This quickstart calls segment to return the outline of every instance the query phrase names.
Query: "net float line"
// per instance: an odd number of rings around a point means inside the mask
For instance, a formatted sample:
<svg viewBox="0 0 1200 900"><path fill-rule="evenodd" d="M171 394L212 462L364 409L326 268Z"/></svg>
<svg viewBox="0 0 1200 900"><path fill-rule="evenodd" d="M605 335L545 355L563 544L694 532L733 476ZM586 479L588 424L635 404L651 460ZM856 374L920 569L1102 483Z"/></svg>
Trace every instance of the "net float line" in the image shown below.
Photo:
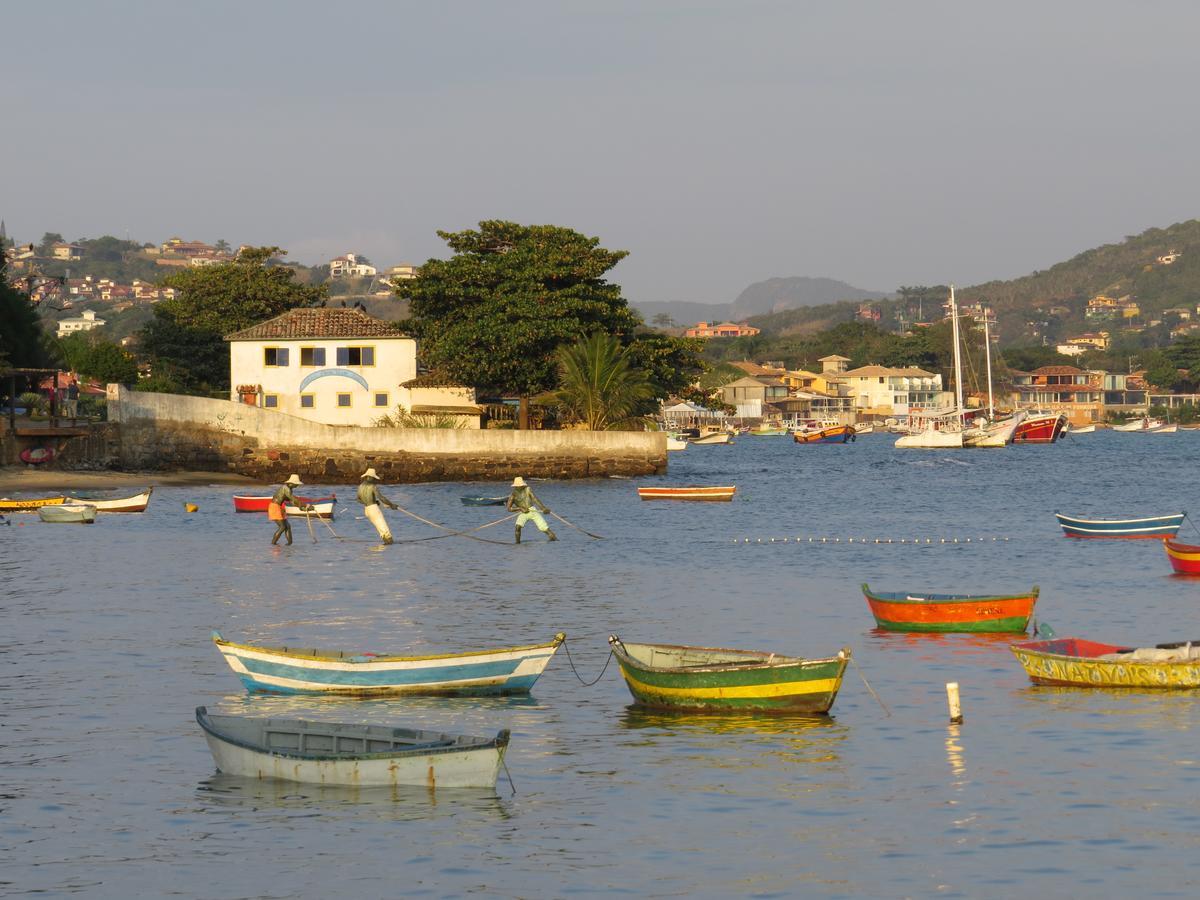
<svg viewBox="0 0 1200 900"><path fill-rule="evenodd" d="M794 538L787 537L779 538L753 538L733 539L732 544L772 544L776 543L815 544L901 544L927 546L938 545L975 544L1007 542L1011 539L1003 536L983 537L900 538L808 537L798 536Z"/></svg>

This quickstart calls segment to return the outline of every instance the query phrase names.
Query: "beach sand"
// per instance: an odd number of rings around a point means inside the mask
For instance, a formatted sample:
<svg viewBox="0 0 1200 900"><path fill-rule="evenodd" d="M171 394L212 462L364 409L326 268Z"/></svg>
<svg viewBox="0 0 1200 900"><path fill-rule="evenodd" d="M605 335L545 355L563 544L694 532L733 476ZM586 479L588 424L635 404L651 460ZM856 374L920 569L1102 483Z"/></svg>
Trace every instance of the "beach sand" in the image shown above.
<svg viewBox="0 0 1200 900"><path fill-rule="evenodd" d="M224 484L260 484L253 479L226 472L155 472L77 471L33 468L29 466L0 467L0 496L21 493L41 492L48 493L128 487L137 490L150 486L178 486Z"/></svg>

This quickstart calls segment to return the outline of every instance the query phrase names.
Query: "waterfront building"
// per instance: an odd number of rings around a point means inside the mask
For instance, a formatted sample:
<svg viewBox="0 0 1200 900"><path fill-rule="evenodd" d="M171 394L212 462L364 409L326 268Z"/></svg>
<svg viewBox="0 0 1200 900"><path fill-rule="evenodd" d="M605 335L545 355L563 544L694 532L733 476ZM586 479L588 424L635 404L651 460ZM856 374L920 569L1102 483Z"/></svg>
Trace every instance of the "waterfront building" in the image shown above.
<svg viewBox="0 0 1200 900"><path fill-rule="evenodd" d="M1079 425L1103 421L1105 414L1105 372L1087 372L1072 366L1052 365L1041 367L1029 373L1013 372L1012 377L1018 408L1065 413L1070 423Z"/></svg>
<svg viewBox="0 0 1200 900"><path fill-rule="evenodd" d="M842 372L839 378L853 397L856 411L860 417L906 419L911 412L923 409L937 408L951 402L943 388L941 376L915 367L899 368L870 365Z"/></svg>
<svg viewBox="0 0 1200 900"><path fill-rule="evenodd" d="M386 415L394 415L399 406L412 415L450 416L458 419L467 427L479 428L481 408L476 405L474 389L431 374L418 376L416 341L385 322L356 309L301 308L226 336L230 346L231 399L327 424L370 426Z"/></svg>

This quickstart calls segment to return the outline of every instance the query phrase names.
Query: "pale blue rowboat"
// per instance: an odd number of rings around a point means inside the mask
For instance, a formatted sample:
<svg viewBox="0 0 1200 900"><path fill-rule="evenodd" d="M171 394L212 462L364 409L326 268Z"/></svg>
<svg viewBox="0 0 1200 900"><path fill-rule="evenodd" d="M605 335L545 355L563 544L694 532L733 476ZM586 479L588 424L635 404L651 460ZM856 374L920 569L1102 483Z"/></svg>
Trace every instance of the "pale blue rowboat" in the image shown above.
<svg viewBox="0 0 1200 900"><path fill-rule="evenodd" d="M312 693L361 695L433 694L485 695L529 692L566 636L560 631L550 643L444 655L408 657L293 647L269 647L232 643L213 631L213 642L249 691L280 693Z"/></svg>
<svg viewBox="0 0 1200 900"><path fill-rule="evenodd" d="M1094 538L1153 539L1176 536L1186 514L1182 512L1177 514L1129 519L1088 519L1068 516L1055 512L1056 517L1066 536L1077 538Z"/></svg>

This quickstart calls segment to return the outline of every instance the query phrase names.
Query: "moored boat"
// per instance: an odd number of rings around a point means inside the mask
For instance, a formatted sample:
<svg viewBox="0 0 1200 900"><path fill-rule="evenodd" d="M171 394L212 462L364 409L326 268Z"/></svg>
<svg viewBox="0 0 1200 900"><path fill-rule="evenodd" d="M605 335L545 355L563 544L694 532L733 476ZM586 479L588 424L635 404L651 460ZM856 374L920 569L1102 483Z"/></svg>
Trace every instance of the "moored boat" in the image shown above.
<svg viewBox="0 0 1200 900"><path fill-rule="evenodd" d="M753 436L785 436L789 433L787 428L782 426L762 426L750 429L749 434Z"/></svg>
<svg viewBox="0 0 1200 900"><path fill-rule="evenodd" d="M1018 426L1013 436L1013 443L1053 443L1061 436L1067 424L1067 418L1065 414L1057 413L1029 413Z"/></svg>
<svg viewBox="0 0 1200 900"><path fill-rule="evenodd" d="M1096 432L1096 424L1089 424L1077 427L1073 426L1063 433L1074 435L1079 434L1088 434Z"/></svg>
<svg viewBox="0 0 1200 900"><path fill-rule="evenodd" d="M1200 546L1186 544L1174 541L1169 538L1164 538L1163 543L1166 554L1173 569L1177 574L1200 575Z"/></svg>
<svg viewBox="0 0 1200 900"><path fill-rule="evenodd" d="M1175 434L1179 429L1178 424L1174 423L1170 424L1164 424L1151 428L1149 433L1156 434Z"/></svg>
<svg viewBox="0 0 1200 900"><path fill-rule="evenodd" d="M676 452L686 450L688 446L688 439L674 434L668 434L667 439L667 451Z"/></svg>
<svg viewBox="0 0 1200 900"><path fill-rule="evenodd" d="M1063 686L1113 688L1187 689L1200 687L1200 646L1192 646L1191 642L1158 645L1152 648L1131 648L1070 637L1014 643L1009 647L1034 684Z"/></svg>
<svg viewBox="0 0 1200 900"><path fill-rule="evenodd" d="M1119 425L1114 425L1112 429L1117 432L1130 433L1149 433L1155 431L1160 428L1165 424L1160 419L1143 416L1142 417L1129 420Z"/></svg>
<svg viewBox="0 0 1200 900"><path fill-rule="evenodd" d="M548 643L500 649L424 656L404 656L312 648L260 646L230 642L215 631L211 637L224 658L248 690L281 693L316 693L366 696L404 694L445 695L474 695L528 693L566 637L561 631Z"/></svg>
<svg viewBox="0 0 1200 900"><path fill-rule="evenodd" d="M856 436L860 436L875 433L875 424L858 424L854 426Z"/></svg>
<svg viewBox="0 0 1200 900"><path fill-rule="evenodd" d="M68 498L66 502L70 504L86 504L92 506L99 512L144 512L148 505L154 488L150 487L143 492L130 497L115 499Z"/></svg>
<svg viewBox="0 0 1200 900"><path fill-rule="evenodd" d="M854 426L846 425L835 425L809 431L801 431L793 432L794 442L802 444L833 443L843 444L854 441L857 433Z"/></svg>
<svg viewBox="0 0 1200 900"><path fill-rule="evenodd" d="M916 594L901 592L874 592L864 582L862 590L879 628L890 631L905 632L971 632L976 633L1025 632L1039 595L1039 589L1036 585L1030 591L1012 595Z"/></svg>
<svg viewBox="0 0 1200 900"><path fill-rule="evenodd" d="M196 708L196 718L203 731L217 767L222 773L253 778L274 778L287 781L361 787L413 785L431 788L493 788L511 736L506 728L492 738L456 735L408 728L210 714L204 706Z"/></svg>
<svg viewBox="0 0 1200 900"><path fill-rule="evenodd" d="M1182 512L1175 514L1139 518L1117 519L1090 519L1068 516L1056 512L1055 515L1066 536L1076 538L1107 538L1136 539L1174 537L1177 533L1186 514Z"/></svg>
<svg viewBox="0 0 1200 900"><path fill-rule="evenodd" d="M932 423L922 430L912 433L908 433L897 439L894 446L901 449L958 449L964 446L962 429L940 429Z"/></svg>
<svg viewBox="0 0 1200 900"><path fill-rule="evenodd" d="M736 486L683 486L681 487L638 487L637 491L641 500L668 500L730 502L736 490Z"/></svg>
<svg viewBox="0 0 1200 900"><path fill-rule="evenodd" d="M297 502L303 506L285 504L285 513L290 516L303 517L307 515L318 518L334 519L336 495L332 494L324 497L316 498L297 497ZM233 499L236 512L267 512L272 496L251 495L234 495ZM310 505L315 508L311 511L307 512L301 507Z"/></svg>
<svg viewBox="0 0 1200 900"><path fill-rule="evenodd" d="M37 512L42 522L55 523L92 524L96 517L96 507L87 504L77 503L64 503L39 507Z"/></svg>
<svg viewBox="0 0 1200 900"><path fill-rule="evenodd" d="M657 708L700 710L721 712L754 710L800 713L827 713L835 701L850 654L850 648L842 648L834 658L806 659L759 651L625 642L615 635L610 635L609 643L631 694L638 704Z"/></svg>
<svg viewBox="0 0 1200 900"><path fill-rule="evenodd" d="M68 499L63 495L49 497L21 499L0 498L0 513L35 512L40 508L46 506L64 504Z"/></svg>
<svg viewBox="0 0 1200 900"><path fill-rule="evenodd" d="M689 439L689 443L700 445L706 445L729 444L732 442L732 434L723 431L711 432L695 437Z"/></svg>
<svg viewBox="0 0 1200 900"><path fill-rule="evenodd" d="M464 496L460 498L462 504L466 506L478 507L485 506L502 506L506 504L508 496L498 497L470 496Z"/></svg>

